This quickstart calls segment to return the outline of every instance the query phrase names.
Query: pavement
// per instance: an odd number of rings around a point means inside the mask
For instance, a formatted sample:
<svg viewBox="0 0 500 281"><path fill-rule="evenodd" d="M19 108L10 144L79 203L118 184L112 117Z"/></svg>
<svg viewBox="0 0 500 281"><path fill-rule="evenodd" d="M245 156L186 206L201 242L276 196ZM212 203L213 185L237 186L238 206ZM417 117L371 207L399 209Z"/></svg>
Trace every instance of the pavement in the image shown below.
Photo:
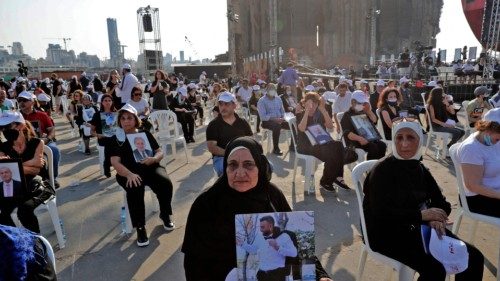
<svg viewBox="0 0 500 281"><path fill-rule="evenodd" d="M170 232L164 230L157 213L152 213L151 197L146 193L147 230L150 236L150 245L145 248L137 248L135 232L131 236L121 234L120 213L124 193L113 176L109 178L100 175L97 149L92 146L92 155L87 156L77 150L78 138L71 137L69 123L59 117L56 121L58 145L62 152L59 181L62 187L56 191L59 214L63 222L67 239L65 248L59 249L49 214L43 209L38 213L42 235L46 236L54 247L56 259L58 280L66 281L75 280L165 280L180 281L185 280L183 266L183 255L180 251L183 239L187 215L194 199L205 189L211 186L215 180L210 156L205 144L205 126L196 128L196 143L188 144L189 163L187 165L182 146L178 146L176 160L169 156L164 162L174 187L173 206L176 229ZM304 163L299 160L296 183L292 183L294 153L289 153L284 137L280 145L285 154L281 156L269 155L275 169L272 181L281 188L294 210L311 210L315 212L316 230L316 254L334 281L354 281L357 270L361 245L358 204L354 190L341 190L336 194L319 189L319 181L322 171L322 165L316 172L315 194L304 194L302 169ZM499 257L499 229L479 222L474 244L485 256L484 280L494 281ZM429 168L453 206L451 220L455 219L458 195L451 159L436 161L426 155L423 162ZM384 280L389 269L369 256L366 263L363 280ZM467 240L471 220L464 218L459 236ZM345 180L352 187L350 171L345 168Z"/></svg>

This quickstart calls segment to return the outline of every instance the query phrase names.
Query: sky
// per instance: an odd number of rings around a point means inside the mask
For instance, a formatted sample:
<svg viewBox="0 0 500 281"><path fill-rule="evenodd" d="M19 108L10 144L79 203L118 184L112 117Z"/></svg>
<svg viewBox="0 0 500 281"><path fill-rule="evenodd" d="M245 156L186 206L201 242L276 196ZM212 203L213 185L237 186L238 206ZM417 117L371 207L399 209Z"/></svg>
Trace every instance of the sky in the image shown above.
<svg viewBox="0 0 500 281"><path fill-rule="evenodd" d="M37 58L46 56L46 49L49 43L58 43L64 48L63 40L45 39L68 37L72 38L67 43L69 49L73 49L77 55L84 50L90 55L97 54L100 59L109 58L109 51L106 18L117 18L118 34L121 44L126 45L124 57L136 60L139 52L137 21L137 9L148 5L159 8L162 46L163 53L170 53L179 60L179 51L184 49L187 60L190 56L194 59L213 58L218 54L224 53L228 50L226 7L227 0L151 0L147 1L131 0L17 0L0 0L0 17L1 21L0 34L0 46L6 47L16 40L22 43L25 53ZM479 45L467 23L459 0L444 0L440 26L441 31L437 36L437 48L447 49L448 60L452 59L453 49L466 45L470 47ZM185 43L184 36L188 37L192 44Z"/></svg>

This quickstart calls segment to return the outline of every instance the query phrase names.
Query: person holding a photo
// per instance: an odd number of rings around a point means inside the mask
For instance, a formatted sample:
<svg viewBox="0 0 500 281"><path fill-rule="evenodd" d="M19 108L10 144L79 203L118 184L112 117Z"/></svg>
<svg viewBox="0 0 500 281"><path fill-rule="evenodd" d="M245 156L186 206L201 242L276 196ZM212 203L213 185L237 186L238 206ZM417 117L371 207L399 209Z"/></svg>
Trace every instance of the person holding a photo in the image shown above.
<svg viewBox="0 0 500 281"><path fill-rule="evenodd" d="M112 96L108 94L104 94L101 99L100 112L94 114L93 119L90 121L92 134L93 136L97 137L98 146L104 146L104 163L103 161L104 175L107 177L111 177L110 169L111 165L109 152L109 148L111 137L115 134L116 124L116 110L114 104L114 100Z"/></svg>
<svg viewBox="0 0 500 281"><path fill-rule="evenodd" d="M270 164L265 156L261 145L253 137L246 136L233 139L226 147L223 160L223 174L218 179L213 186L199 196L192 205L188 216L183 244L181 250L185 254L184 259L186 281L203 280L217 281L224 280L233 269L237 267L236 260L236 245L235 214L242 214L272 212L289 212L291 209L281 190L277 186L270 182L271 174ZM331 280L316 258L316 280L327 281Z"/></svg>
<svg viewBox="0 0 500 281"><path fill-rule="evenodd" d="M90 122L95 114L98 110L96 106L93 105L92 97L88 94L84 94L82 98L82 103L76 107L77 113L75 116L75 121L76 125L80 128L79 132L85 147L84 153L87 155L91 155L90 148L90 141L91 133L90 135L91 126Z"/></svg>
<svg viewBox="0 0 500 281"><path fill-rule="evenodd" d="M118 183L127 192L127 201L131 220L133 226L137 231L137 246L142 247L149 245L149 241L145 227L145 215L144 192L146 184L156 194L159 202L160 210L160 217L163 222L164 229L169 231L174 229L175 226L171 218L172 212L172 208L171 204L173 191L172 183L168 177L165 168L159 164L163 157L163 152L152 134L148 131L138 131L141 123L136 110L133 106L126 104L118 112L118 125L123 131L112 137L109 147L110 149L111 163L117 172L116 179ZM143 140L149 142L150 146L154 152L153 156L148 156L137 162L134 156L132 145L129 141L128 135L131 135L132 140L135 136L146 136Z"/></svg>
<svg viewBox="0 0 500 281"><path fill-rule="evenodd" d="M4 192L0 191L0 224L14 226L11 216L12 211L18 207L17 215L22 225L33 232L40 233L39 223L34 211L39 205L43 203L56 193L39 175L43 170L45 163L43 156L43 150L44 144L42 140L37 137L30 123L26 121L20 113L16 112L8 112L0 115L0 128L6 141L0 144L0 159L21 159L26 188L20 186L20 182L13 180L13 169L5 166L0 166L0 177L2 181L0 185Z"/></svg>
<svg viewBox="0 0 500 281"><path fill-rule="evenodd" d="M297 114L298 130L298 134L297 149L300 154L312 155L324 162L324 169L320 184L325 190L335 192L334 184L345 189L349 189L343 178L343 161L344 149L342 143L334 140L330 136L331 141L321 144L312 145L306 134L307 128L316 124L320 125L324 130L333 129L333 123L325 107L325 100L314 92L308 92L303 98L302 103L305 108L304 112Z"/></svg>
<svg viewBox="0 0 500 281"><path fill-rule="evenodd" d="M349 111L345 112L341 121L341 126L343 130L342 134L344 137L347 145L352 145L355 147L360 148L367 152L367 160L384 158L386 150L386 144L379 140L375 140L369 141L358 132L353 122L352 116L365 114L370 122L368 125L371 128L360 128L368 134L368 132L376 132L376 129L374 125L377 121L377 118L375 114L371 109L370 102L366 96L362 91L357 90L352 95L351 106Z"/></svg>

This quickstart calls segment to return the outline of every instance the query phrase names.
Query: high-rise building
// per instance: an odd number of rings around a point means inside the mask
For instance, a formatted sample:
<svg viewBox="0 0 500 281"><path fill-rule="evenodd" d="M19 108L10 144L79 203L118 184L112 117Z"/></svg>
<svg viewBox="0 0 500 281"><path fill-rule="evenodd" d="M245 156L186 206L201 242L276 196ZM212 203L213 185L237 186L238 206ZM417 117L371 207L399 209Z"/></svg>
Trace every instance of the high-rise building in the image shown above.
<svg viewBox="0 0 500 281"><path fill-rule="evenodd" d="M184 56L184 51L180 51L180 62L183 63L185 61Z"/></svg>
<svg viewBox="0 0 500 281"><path fill-rule="evenodd" d="M22 56L24 53L22 44L19 42L13 42L12 47L12 54L15 56Z"/></svg>
<svg viewBox="0 0 500 281"><path fill-rule="evenodd" d="M117 26L116 19L112 18L107 18L107 22L108 38L110 53L110 59L113 65L118 66L122 63L123 57L123 55L121 51L120 42L118 38Z"/></svg>
<svg viewBox="0 0 500 281"><path fill-rule="evenodd" d="M46 50L46 56L47 54L46 60L56 65L73 65L76 59L76 56L73 50L69 51L63 50L59 44L49 44L47 49Z"/></svg>

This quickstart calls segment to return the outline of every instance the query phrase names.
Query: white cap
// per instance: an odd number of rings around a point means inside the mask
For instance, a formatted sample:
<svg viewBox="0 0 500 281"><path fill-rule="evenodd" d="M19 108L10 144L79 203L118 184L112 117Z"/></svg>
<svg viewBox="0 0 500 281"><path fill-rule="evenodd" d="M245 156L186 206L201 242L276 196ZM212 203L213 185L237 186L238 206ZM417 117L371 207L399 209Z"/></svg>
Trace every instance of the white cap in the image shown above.
<svg viewBox="0 0 500 281"><path fill-rule="evenodd" d="M135 108L131 105L127 103L123 107L118 110L121 111L126 111L135 115L137 115L137 111L136 108Z"/></svg>
<svg viewBox="0 0 500 281"><path fill-rule="evenodd" d="M437 82L435 81L432 81L428 82L427 86L432 87L436 87L437 86Z"/></svg>
<svg viewBox="0 0 500 281"><path fill-rule="evenodd" d="M21 76L16 79L16 80L18 83L23 82L25 81L24 77L21 77Z"/></svg>
<svg viewBox="0 0 500 281"><path fill-rule="evenodd" d="M0 126L4 126L15 122L25 124L25 120L22 115L21 113L13 111L4 111L0 116Z"/></svg>
<svg viewBox="0 0 500 281"><path fill-rule="evenodd" d="M305 88L305 90L309 92L310 91L314 91L315 90L314 86L310 85L307 85Z"/></svg>
<svg viewBox="0 0 500 281"><path fill-rule="evenodd" d="M491 121L496 122L500 124L500 108L495 108L490 110L484 115L483 120L486 121Z"/></svg>
<svg viewBox="0 0 500 281"><path fill-rule="evenodd" d="M359 103L368 103L369 101L366 95L363 91L359 90L357 90L353 92L351 98L352 99L356 100Z"/></svg>
<svg viewBox="0 0 500 281"><path fill-rule="evenodd" d="M367 81L363 79L359 82L362 84L369 84L368 81Z"/></svg>
<svg viewBox="0 0 500 281"><path fill-rule="evenodd" d="M345 81L350 85L348 86L353 86L353 84L352 80L348 79Z"/></svg>
<svg viewBox="0 0 500 281"><path fill-rule="evenodd" d="M399 81L400 86L401 84L408 83L410 81L407 77L406 79L406 76L405 76L401 77L401 79Z"/></svg>
<svg viewBox="0 0 500 281"><path fill-rule="evenodd" d="M431 231L431 238L429 244L429 249L433 257L441 263L445 269L448 274L457 274L462 272L468 268L468 264L469 256L466 245L463 241L450 237L443 235L440 240L436 232L433 228Z"/></svg>
<svg viewBox="0 0 500 281"><path fill-rule="evenodd" d="M385 86L386 85L384 80L380 79L379 79L376 84L376 86Z"/></svg>
<svg viewBox="0 0 500 281"><path fill-rule="evenodd" d="M23 98L29 100L34 100L36 97L32 94L26 91L22 91L18 96L18 98Z"/></svg>
<svg viewBox="0 0 500 281"><path fill-rule="evenodd" d="M265 81L260 79L259 78L256 82L258 83L256 84L260 84L259 85L263 83L265 83Z"/></svg>
<svg viewBox="0 0 500 281"><path fill-rule="evenodd" d="M130 70L131 69L131 65L127 63L125 63L122 67L122 69L126 69Z"/></svg>
<svg viewBox="0 0 500 281"><path fill-rule="evenodd" d="M236 102L236 99L234 95L229 92L225 91L225 92L220 93L218 97L218 101L229 102Z"/></svg>
<svg viewBox="0 0 500 281"><path fill-rule="evenodd" d="M38 101L48 102L52 99L46 94L42 93L38 95L37 98Z"/></svg>
<svg viewBox="0 0 500 281"><path fill-rule="evenodd" d="M260 90L260 86L258 85L253 85L252 88L253 91L259 91Z"/></svg>
<svg viewBox="0 0 500 281"><path fill-rule="evenodd" d="M178 87L177 90L177 92L181 94L183 96L187 96L187 88L183 87Z"/></svg>

